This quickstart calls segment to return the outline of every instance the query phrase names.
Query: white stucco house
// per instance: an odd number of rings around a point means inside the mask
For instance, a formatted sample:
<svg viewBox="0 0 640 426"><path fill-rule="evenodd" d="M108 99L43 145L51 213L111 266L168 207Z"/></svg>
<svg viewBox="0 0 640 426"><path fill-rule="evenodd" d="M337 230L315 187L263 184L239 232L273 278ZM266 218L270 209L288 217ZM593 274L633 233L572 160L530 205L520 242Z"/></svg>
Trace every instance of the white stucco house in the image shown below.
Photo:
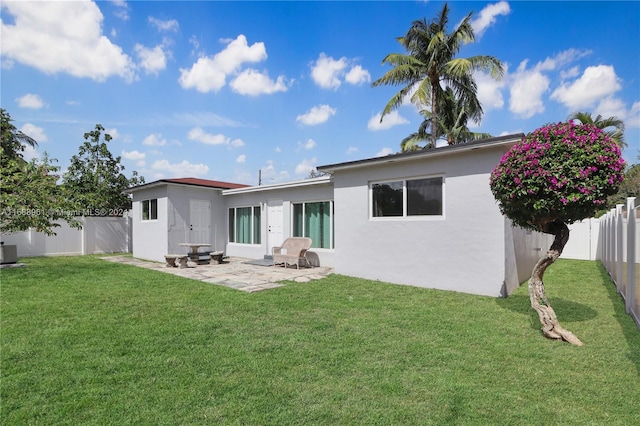
<svg viewBox="0 0 640 426"><path fill-rule="evenodd" d="M469 143L317 167L327 176L290 182L256 186L250 186L192 178L164 179L128 189L133 198L133 257L163 262L165 254L186 252L180 243L209 243L212 251L221 250L231 257L262 258L289 236L307 236L313 238L312 263L333 267L336 273L399 284L493 296L506 296L527 277L547 240L514 227L500 212L488 186L490 173L511 146L522 139L522 133Z"/></svg>

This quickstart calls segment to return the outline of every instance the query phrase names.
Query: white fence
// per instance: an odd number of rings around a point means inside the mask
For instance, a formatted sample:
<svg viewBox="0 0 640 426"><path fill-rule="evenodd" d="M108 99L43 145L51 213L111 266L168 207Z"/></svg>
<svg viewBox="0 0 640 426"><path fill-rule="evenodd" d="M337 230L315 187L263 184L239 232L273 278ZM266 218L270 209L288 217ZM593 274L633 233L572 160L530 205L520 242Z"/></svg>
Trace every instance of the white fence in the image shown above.
<svg viewBox="0 0 640 426"><path fill-rule="evenodd" d="M640 204L636 204L638 199L633 197L627 199L627 205L621 204L601 218L601 231L602 263L609 273L619 292L625 300L626 310L634 319L639 328L640 325Z"/></svg>
<svg viewBox="0 0 640 426"><path fill-rule="evenodd" d="M17 245L17 257L25 257L59 255L78 255L123 252L131 252L131 217L85 217L80 219L82 223L82 230L72 228L64 221L57 221L61 226L55 228L56 235L48 236L32 229L24 232L2 235L1 238L5 245Z"/></svg>

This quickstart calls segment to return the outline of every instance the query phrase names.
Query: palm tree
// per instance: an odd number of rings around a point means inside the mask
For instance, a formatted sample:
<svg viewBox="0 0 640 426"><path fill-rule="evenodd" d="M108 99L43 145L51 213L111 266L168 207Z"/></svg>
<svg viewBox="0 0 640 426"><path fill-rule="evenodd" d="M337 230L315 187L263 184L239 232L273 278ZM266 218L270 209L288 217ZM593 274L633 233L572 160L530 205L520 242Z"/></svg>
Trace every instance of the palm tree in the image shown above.
<svg viewBox="0 0 640 426"><path fill-rule="evenodd" d="M27 145L34 148L38 145L35 140L16 128L12 123L11 115L4 109L0 107L0 146L8 159L22 158L22 153Z"/></svg>
<svg viewBox="0 0 640 426"><path fill-rule="evenodd" d="M436 119L437 125L436 140L444 135L449 145L458 144L491 137L489 133L483 133L473 132L467 127L467 123L469 115L473 115L474 111L468 111L466 107L463 103L457 101L451 88L447 86L439 100L438 110L442 113ZM417 132L413 133L402 140L401 145L402 151L411 151L426 148L434 148L431 130L433 116L429 110L421 110L420 113L424 118ZM420 144L423 142L428 142L423 148Z"/></svg>
<svg viewBox="0 0 640 426"><path fill-rule="evenodd" d="M624 138L624 134L625 126L623 121L614 116L604 119L600 114L593 118L591 113L585 112L573 112L567 119L572 121L576 120L584 124L592 124L600 129L604 130L607 135L612 138L615 143L622 149L626 148L627 144ZM612 130L605 130L608 128L615 128Z"/></svg>
<svg viewBox="0 0 640 426"><path fill-rule="evenodd" d="M505 71L502 64L496 57L479 55L467 58L455 58L463 43L472 42L476 39L470 22L472 13L468 14L453 32L446 33L449 9L446 3L437 18L429 22L425 19L414 21L405 36L396 38L406 50L408 54L389 54L383 59L382 64L390 64L394 68L372 83L373 87L384 85L405 85L401 90L392 97L383 110L381 120L387 114L401 105L409 95L412 103L419 107L431 105L431 129L437 129L439 99L444 91L442 84L452 89L456 97L470 112L469 118L478 122L482 114L482 108L477 98L477 86L473 78L473 72L477 70L490 72L492 78L500 79ZM431 144L435 146L438 132L431 132Z"/></svg>

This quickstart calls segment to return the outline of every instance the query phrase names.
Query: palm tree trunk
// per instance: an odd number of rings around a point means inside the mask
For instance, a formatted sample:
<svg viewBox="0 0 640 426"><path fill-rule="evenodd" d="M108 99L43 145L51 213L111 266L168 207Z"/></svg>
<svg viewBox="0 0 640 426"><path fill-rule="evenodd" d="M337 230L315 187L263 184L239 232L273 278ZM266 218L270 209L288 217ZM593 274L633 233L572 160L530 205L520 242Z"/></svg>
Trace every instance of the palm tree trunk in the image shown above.
<svg viewBox="0 0 640 426"><path fill-rule="evenodd" d="M432 112L431 123L432 147L435 150L437 141L438 118L437 113L438 113L437 108L437 88L439 88L439 77L435 69L435 64L431 70L429 74L430 81L431 85L431 114Z"/></svg>
<svg viewBox="0 0 640 426"><path fill-rule="evenodd" d="M530 298L531 306L537 313L542 326L542 332L547 338L554 339L562 339L570 343L581 347L583 344L573 333L561 327L553 309L547 299L542 279L545 271L550 265L556 261L561 254L569 238L569 229L565 223L558 221L546 224L544 232L555 235L554 241L544 257L541 258L534 267L528 286Z"/></svg>

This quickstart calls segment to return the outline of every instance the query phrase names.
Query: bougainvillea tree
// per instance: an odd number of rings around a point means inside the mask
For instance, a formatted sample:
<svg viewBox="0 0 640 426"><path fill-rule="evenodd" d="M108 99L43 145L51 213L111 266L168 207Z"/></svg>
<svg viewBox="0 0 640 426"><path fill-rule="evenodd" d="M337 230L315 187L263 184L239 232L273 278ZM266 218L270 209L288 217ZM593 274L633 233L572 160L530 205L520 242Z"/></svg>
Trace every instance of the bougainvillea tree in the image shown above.
<svg viewBox="0 0 640 426"><path fill-rule="evenodd" d="M623 179L625 163L615 142L600 129L590 124L577 124L566 122L546 125L529 134L506 153L491 174L490 185L502 213L520 227L554 235L554 240L549 250L535 265L529 283L529 291L532 308L538 313L544 335L553 339L563 339L578 346L583 344L573 333L561 327L546 296L542 279L545 271L560 255L569 238L568 224L590 217L603 208L608 196L615 194Z"/></svg>

